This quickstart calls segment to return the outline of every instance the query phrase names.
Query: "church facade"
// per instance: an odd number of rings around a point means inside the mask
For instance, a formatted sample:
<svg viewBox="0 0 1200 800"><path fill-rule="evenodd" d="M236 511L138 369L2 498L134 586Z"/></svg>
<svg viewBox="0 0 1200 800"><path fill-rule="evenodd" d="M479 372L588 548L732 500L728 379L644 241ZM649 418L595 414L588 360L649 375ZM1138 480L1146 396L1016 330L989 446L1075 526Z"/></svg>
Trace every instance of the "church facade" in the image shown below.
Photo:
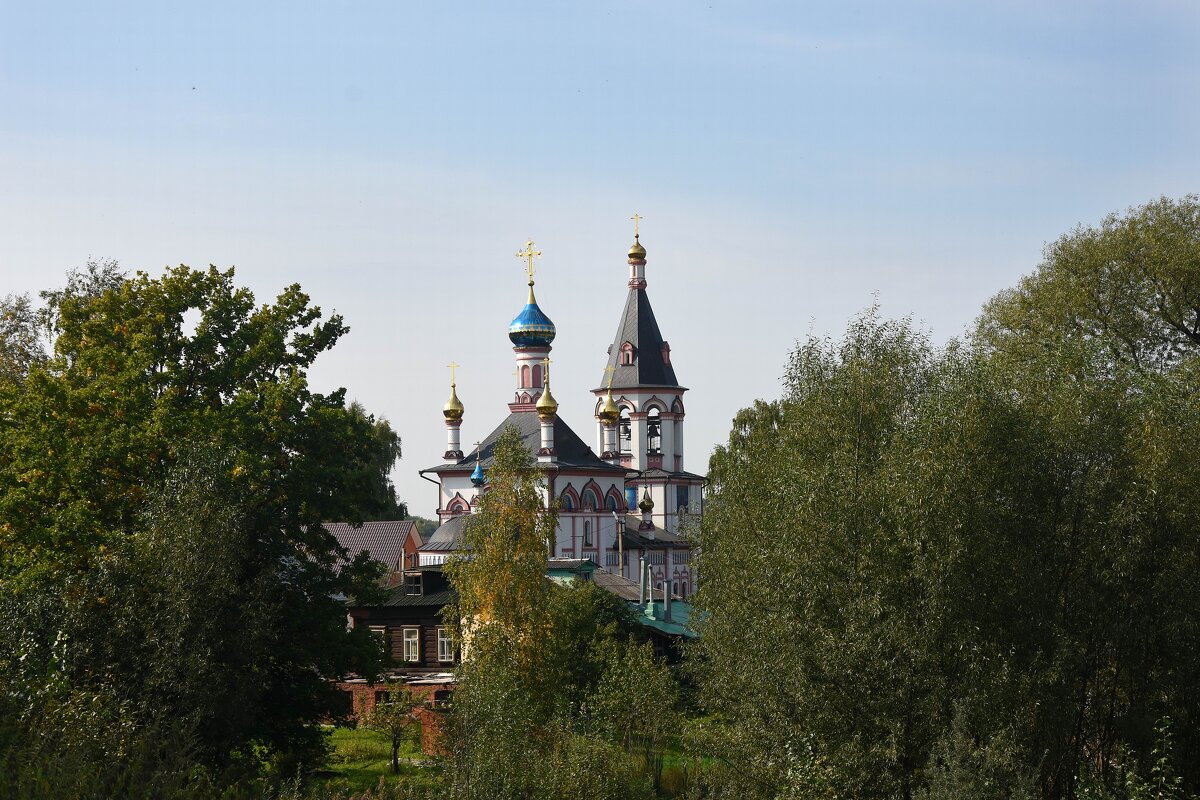
<svg viewBox="0 0 1200 800"><path fill-rule="evenodd" d="M517 427L541 474L544 503L558 511L558 525L551 558L590 559L602 570L685 599L695 590L698 576L692 562L692 547L680 531L687 516L702 514L705 476L687 471L684 460L685 388L678 382L671 359L671 348L661 332L647 294L646 253L635 230L635 240L627 255L627 296L598 386L591 389L595 448L591 446L562 418L550 387L549 356L557 330L537 303L534 291L534 258L540 255L531 241L519 255L528 261L528 298L508 330L516 362L515 385L506 416L473 450L465 453L460 443L465 411L452 378L450 398L443 408L448 443L441 462L420 472L438 484L439 527L417 551L417 567L437 568L459 548L465 523L488 488L487 475L495 443L507 426Z"/></svg>

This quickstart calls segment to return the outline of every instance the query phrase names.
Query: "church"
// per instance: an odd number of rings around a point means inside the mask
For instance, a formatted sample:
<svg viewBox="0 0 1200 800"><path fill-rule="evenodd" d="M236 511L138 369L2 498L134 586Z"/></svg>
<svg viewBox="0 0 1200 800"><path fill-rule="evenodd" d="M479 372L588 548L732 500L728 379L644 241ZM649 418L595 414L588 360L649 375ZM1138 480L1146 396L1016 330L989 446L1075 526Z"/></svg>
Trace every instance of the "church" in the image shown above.
<svg viewBox="0 0 1200 800"><path fill-rule="evenodd" d="M488 486L487 476L495 442L508 425L518 428L541 473L545 506L558 510L558 525L551 559L590 560L603 572L686 599L695 590L698 577L692 562L691 546L679 529L687 516L702 514L704 475L687 471L684 459L685 391L672 366L671 349L660 329L647 292L647 252L641 243L635 214L635 238L627 254L627 294L598 384L590 390L594 425L594 449L562 418L551 388L549 356L556 333L555 324L535 300L534 261L540 254L530 240L518 255L527 262L529 296L507 330L516 364L514 393L507 403L508 413L470 453L461 448L461 430L466 412L452 375L449 399L443 409L447 445L441 463L419 471L422 476L438 484L438 529L417 549L412 567L438 567L459 549L466 521Z"/></svg>

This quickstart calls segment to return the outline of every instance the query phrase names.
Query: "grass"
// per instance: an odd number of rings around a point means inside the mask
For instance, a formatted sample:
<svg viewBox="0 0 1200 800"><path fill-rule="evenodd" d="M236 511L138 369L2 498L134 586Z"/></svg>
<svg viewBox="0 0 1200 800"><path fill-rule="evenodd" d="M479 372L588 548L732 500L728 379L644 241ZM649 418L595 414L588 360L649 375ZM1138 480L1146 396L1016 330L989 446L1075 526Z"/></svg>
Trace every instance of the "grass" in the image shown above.
<svg viewBox="0 0 1200 800"><path fill-rule="evenodd" d="M399 754L401 760L399 775L391 772L391 751L390 738L384 733L365 729L337 727L330 730L331 755L324 770L318 774L318 780L324 784L326 789L355 793L376 789L382 780L384 785L391 787L403 784L408 787L427 786L440 782L440 771L437 767L414 762L424 762L419 743L419 728L415 727L401 748Z"/></svg>

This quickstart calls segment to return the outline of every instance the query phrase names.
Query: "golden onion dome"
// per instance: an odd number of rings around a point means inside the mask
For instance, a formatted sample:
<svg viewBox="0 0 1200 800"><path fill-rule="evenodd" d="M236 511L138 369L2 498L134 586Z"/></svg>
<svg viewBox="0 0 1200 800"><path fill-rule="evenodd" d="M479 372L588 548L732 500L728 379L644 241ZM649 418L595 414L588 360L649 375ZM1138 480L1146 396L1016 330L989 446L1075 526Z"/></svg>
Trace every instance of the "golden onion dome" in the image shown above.
<svg viewBox="0 0 1200 800"><path fill-rule="evenodd" d="M654 503L649 495L648 490L646 490L641 501L638 505L639 509L645 513L648 513L652 511L654 507Z"/></svg>
<svg viewBox="0 0 1200 800"><path fill-rule="evenodd" d="M631 259L640 260L644 260L646 256L646 249L641 245L637 236L635 234L635 241L628 251L628 257Z"/></svg>
<svg viewBox="0 0 1200 800"><path fill-rule="evenodd" d="M607 424L614 424L619 421L620 415L620 410L614 400L610 389L604 402L599 410L598 415L601 421Z"/></svg>
<svg viewBox="0 0 1200 800"><path fill-rule="evenodd" d="M554 398L547 383L535 407L539 417L544 419L556 417L558 409L558 404Z"/></svg>
<svg viewBox="0 0 1200 800"><path fill-rule="evenodd" d="M443 415L448 420L461 420L464 414L465 408L457 396L456 391L456 385L452 382L451 389L451 394L443 408Z"/></svg>

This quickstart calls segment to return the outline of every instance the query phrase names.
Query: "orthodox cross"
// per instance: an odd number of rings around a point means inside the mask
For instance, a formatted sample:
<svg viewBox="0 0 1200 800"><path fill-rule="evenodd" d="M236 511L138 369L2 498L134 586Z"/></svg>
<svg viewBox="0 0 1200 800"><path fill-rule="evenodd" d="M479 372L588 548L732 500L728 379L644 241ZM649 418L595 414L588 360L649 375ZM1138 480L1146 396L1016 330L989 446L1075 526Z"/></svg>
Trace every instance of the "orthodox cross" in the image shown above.
<svg viewBox="0 0 1200 800"><path fill-rule="evenodd" d="M446 366L451 370L452 382L452 386L456 385L455 371L460 365L453 361Z"/></svg>
<svg viewBox="0 0 1200 800"><path fill-rule="evenodd" d="M611 387L615 371L616 371L614 366L610 365L604 369L608 376L608 388L611 393Z"/></svg>
<svg viewBox="0 0 1200 800"><path fill-rule="evenodd" d="M635 222L635 239L639 239L639 224L640 220L644 218L635 212L635 213L630 219Z"/></svg>
<svg viewBox="0 0 1200 800"><path fill-rule="evenodd" d="M516 256L527 260L527 272L530 285L533 285L534 271L534 259L542 255L541 251L533 249L534 244L532 239L528 239L526 243L526 249L517 253Z"/></svg>
<svg viewBox="0 0 1200 800"><path fill-rule="evenodd" d="M477 457L477 465L481 458L481 446L480 448L481 442L476 440L475 446Z"/></svg>
<svg viewBox="0 0 1200 800"><path fill-rule="evenodd" d="M548 356L543 359L544 370L543 377L543 385L549 387L549 377L551 360Z"/></svg>

